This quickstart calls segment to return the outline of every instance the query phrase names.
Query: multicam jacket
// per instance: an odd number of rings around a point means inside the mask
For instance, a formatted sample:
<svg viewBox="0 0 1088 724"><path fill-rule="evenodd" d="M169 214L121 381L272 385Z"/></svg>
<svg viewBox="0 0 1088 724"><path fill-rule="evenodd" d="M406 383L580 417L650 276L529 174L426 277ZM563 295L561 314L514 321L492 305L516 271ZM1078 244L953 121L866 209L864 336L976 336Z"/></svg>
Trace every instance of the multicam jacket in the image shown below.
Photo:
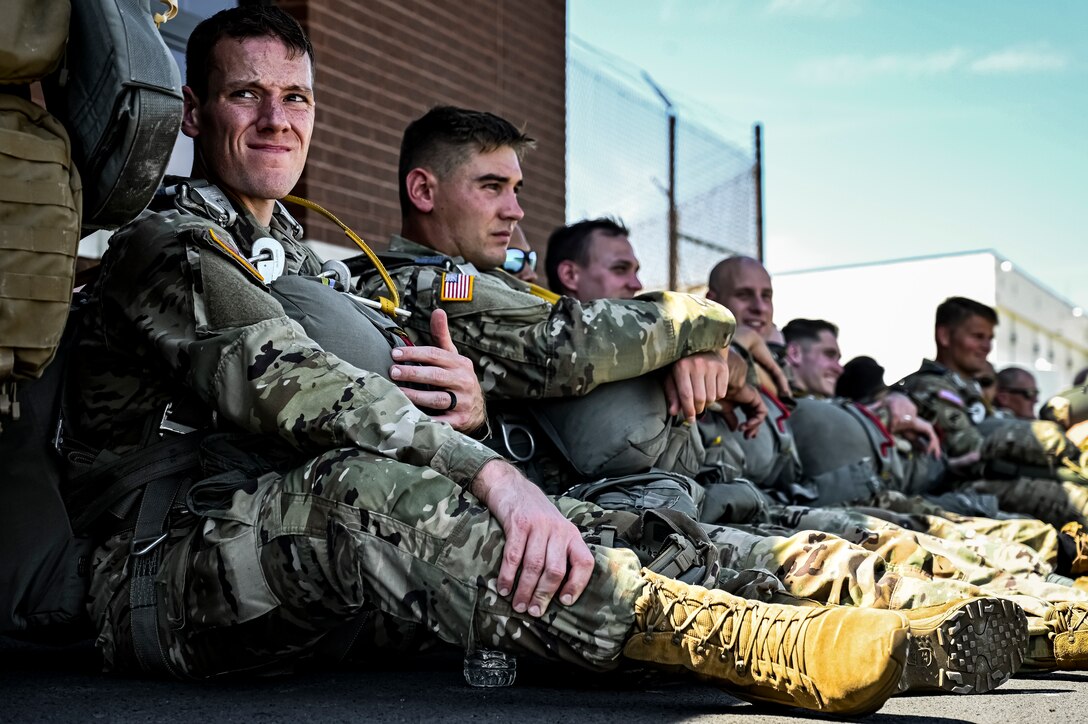
<svg viewBox="0 0 1088 724"><path fill-rule="evenodd" d="M242 205L218 193L201 195L201 182L180 181L172 198L159 194L155 210L146 211L112 237L85 318L69 389L74 391L69 410L81 443L120 454L157 440L165 404L194 411L222 427L267 434L270 446L288 445L308 453L339 447L354 447L414 465L427 466L464 485L496 454L442 423L434 422L414 406L396 386L376 374L358 369L322 349L298 324L288 318L248 258L255 240L271 236L283 246L286 259L284 274L317 275L321 261L301 243L302 229L278 203L269 228L262 227ZM202 203L206 196L224 202L217 206Z"/></svg>
<svg viewBox="0 0 1088 724"><path fill-rule="evenodd" d="M633 300L601 300L585 304L569 297L558 297L497 270L475 274L470 293L450 293L450 277L465 260L453 257L449 273L433 263L435 251L395 235L390 242L390 251L419 255L422 260L389 270L404 297L404 304L413 314L404 324L413 341L430 342L429 316L436 307L447 311L452 339L461 353L473 360L487 399L519 399L585 395L600 384L639 376L694 353L721 350L729 343L736 325L732 314L719 304L674 291L650 293ZM380 293L383 282L376 274L363 278L362 293ZM455 302L449 297L469 297Z"/></svg>
<svg viewBox="0 0 1088 724"><path fill-rule="evenodd" d="M916 403L920 415L934 426L941 438L943 449L949 457L957 457L981 449L984 438L976 426L987 417L987 408L978 385L974 380L966 380L958 374L929 359L923 361L920 369L897 383L896 388L908 395Z"/></svg>

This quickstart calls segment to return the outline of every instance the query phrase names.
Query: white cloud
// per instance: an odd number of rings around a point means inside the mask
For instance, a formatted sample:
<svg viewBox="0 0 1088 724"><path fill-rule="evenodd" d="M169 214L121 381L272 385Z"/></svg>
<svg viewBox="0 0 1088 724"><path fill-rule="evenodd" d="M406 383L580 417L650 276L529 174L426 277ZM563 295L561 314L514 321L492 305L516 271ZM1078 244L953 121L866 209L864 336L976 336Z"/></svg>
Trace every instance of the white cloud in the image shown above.
<svg viewBox="0 0 1088 724"><path fill-rule="evenodd" d="M846 55L812 59L799 64L798 75L804 80L818 84L841 84L867 80L874 77L893 76L919 77L947 73L963 63L967 55L960 47L918 55L902 54L887 54L878 56Z"/></svg>
<svg viewBox="0 0 1088 724"><path fill-rule="evenodd" d="M987 74L1032 72L1064 69L1068 64L1068 58L1044 45L1036 45L1004 49L981 56L970 64L970 70L976 73Z"/></svg>
<svg viewBox="0 0 1088 724"><path fill-rule="evenodd" d="M773 14L796 16L832 18L854 15L858 12L859 0L771 0L766 12Z"/></svg>
<svg viewBox="0 0 1088 724"><path fill-rule="evenodd" d="M841 85L866 81L874 78L891 77L920 78L959 72L968 72L978 74L992 74L1060 71L1068 66L1068 58L1044 45L1011 47L983 54L970 52L958 47L928 53L912 54L888 54L873 56L855 54L812 58L797 65L796 74L802 81L818 85Z"/></svg>

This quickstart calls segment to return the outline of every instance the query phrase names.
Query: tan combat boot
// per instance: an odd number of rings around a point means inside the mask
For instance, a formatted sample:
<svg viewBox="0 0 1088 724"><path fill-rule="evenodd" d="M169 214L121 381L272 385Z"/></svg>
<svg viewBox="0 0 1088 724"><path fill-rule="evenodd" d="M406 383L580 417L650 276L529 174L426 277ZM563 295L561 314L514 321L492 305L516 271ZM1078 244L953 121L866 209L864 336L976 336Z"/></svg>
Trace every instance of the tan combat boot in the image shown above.
<svg viewBox="0 0 1088 724"><path fill-rule="evenodd" d="M1088 670L1088 604L1080 602L1054 603L1043 619L1033 618L1031 622L1031 636L1029 640L1028 655L1024 665L1025 670Z"/></svg>
<svg viewBox="0 0 1088 724"><path fill-rule="evenodd" d="M1077 578L1088 575L1088 532L1080 523L1073 521L1062 527L1060 532L1070 537L1074 541L1076 548L1075 555L1070 567L1070 577Z"/></svg>
<svg viewBox="0 0 1088 724"><path fill-rule="evenodd" d="M950 602L945 604L903 611L910 624L910 640L905 671L899 685L899 691L940 690L957 693L985 693L999 686L1009 679L1023 664L1028 642L1028 620L1022 609L1013 602L1001 599L979 597Z"/></svg>
<svg viewBox="0 0 1088 724"><path fill-rule="evenodd" d="M718 681L731 693L748 700L802 707L819 711L858 715L876 711L896 689L904 667L908 630L906 619L897 612L832 606L808 607L761 603L675 581L644 569L643 575L650 583L635 605L635 632L625 645L624 654L632 659L685 668Z"/></svg>

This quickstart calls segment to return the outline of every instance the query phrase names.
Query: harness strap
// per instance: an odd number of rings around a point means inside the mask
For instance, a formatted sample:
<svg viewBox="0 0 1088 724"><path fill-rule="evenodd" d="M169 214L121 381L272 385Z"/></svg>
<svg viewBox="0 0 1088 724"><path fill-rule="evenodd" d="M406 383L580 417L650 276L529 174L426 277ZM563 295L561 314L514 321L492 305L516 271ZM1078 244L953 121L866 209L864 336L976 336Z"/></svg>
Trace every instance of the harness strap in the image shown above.
<svg viewBox="0 0 1088 724"><path fill-rule="evenodd" d="M197 431L178 437L170 437L105 464L96 466L74 479L70 485L73 490L83 491L83 495L72 495L67 504L70 510L80 510L81 514L72 521L73 529L78 535L84 533L113 505L133 491L157 481L175 479L179 474L199 467L199 446L207 431ZM107 480L113 481L104 491L100 491L100 485ZM92 496L91 500L80 500L87 495Z"/></svg>
<svg viewBox="0 0 1088 724"><path fill-rule="evenodd" d="M162 477L149 482L144 489L131 546L129 561L131 571L130 590L131 619L130 624L134 651L141 668L150 673L163 674L180 677L180 673L171 664L159 636L157 600L155 586L156 578L163 556L163 541L167 538L169 512L180 491L189 484L190 479Z"/></svg>

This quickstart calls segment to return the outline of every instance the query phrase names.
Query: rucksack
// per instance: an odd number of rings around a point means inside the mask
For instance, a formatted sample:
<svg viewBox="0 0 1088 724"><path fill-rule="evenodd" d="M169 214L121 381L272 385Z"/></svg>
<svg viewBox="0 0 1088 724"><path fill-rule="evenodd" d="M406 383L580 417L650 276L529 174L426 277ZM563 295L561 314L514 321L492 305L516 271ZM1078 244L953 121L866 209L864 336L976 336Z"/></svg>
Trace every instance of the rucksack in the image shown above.
<svg viewBox="0 0 1088 724"><path fill-rule="evenodd" d="M41 79L56 68L63 53L68 32L71 7L69 0L9 0L4 4L5 22L0 24L0 84L25 84Z"/></svg>
<svg viewBox="0 0 1088 724"><path fill-rule="evenodd" d="M73 7L70 38L62 67L43 83L48 108L62 121L72 137L72 153L84 181L85 189L83 230L114 229L134 218L147 206L162 180L180 127L183 105L179 70L155 25L151 0L79 0Z"/></svg>
<svg viewBox="0 0 1088 724"><path fill-rule="evenodd" d="M17 96L0 94L0 433L7 420L19 416L15 384L39 378L52 359L62 334L71 299L79 234L82 195L80 177L72 162L68 136L61 124L41 107Z"/></svg>
<svg viewBox="0 0 1088 724"><path fill-rule="evenodd" d="M62 429L59 423L66 357L79 327L69 315L80 227L119 226L135 216L149 201L166 166L179 127L181 111L180 78L175 64L153 24L150 0L79 0L72 13L68 0L17 0L5 3L6 23L0 26L0 84L28 83L42 79L50 109L69 126L22 96L0 94L0 426L0 629L0 633L51 639L80 637L91 633L85 610L92 540L83 534L91 521L71 521L64 497L71 462L59 456ZM144 470L133 471L134 459L112 469L117 480L135 489L150 476L167 481L179 473L162 472L161 460L184 459L185 466L195 459L187 441L185 449L156 450L143 457ZM80 166L84 171L91 212L84 218ZM64 55L70 26L74 34Z"/></svg>

